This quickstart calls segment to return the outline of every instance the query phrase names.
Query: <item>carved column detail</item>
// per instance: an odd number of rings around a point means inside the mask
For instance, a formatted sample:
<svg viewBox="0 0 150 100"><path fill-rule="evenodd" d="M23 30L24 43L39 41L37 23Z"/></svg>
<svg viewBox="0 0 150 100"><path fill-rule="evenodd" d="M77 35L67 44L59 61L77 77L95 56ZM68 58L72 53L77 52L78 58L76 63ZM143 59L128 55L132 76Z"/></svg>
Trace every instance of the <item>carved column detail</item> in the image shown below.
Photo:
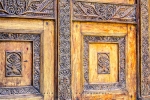
<svg viewBox="0 0 150 100"><path fill-rule="evenodd" d="M150 60L149 51L150 53L149 48L149 30L148 32L149 26L149 2L150 4L149 0L139 0L141 1L141 5L140 5L141 10L140 14L141 12L141 94L143 98L146 97L146 100L149 100L150 98L150 67L149 62Z"/></svg>
<svg viewBox="0 0 150 100"><path fill-rule="evenodd" d="M58 78L58 96L59 100L71 100L72 97L70 96L72 95L71 92L71 50L70 35L71 29L70 29L71 24L70 5L70 0L59 0L59 16L58 14L59 20L59 58L58 62L59 61Z"/></svg>

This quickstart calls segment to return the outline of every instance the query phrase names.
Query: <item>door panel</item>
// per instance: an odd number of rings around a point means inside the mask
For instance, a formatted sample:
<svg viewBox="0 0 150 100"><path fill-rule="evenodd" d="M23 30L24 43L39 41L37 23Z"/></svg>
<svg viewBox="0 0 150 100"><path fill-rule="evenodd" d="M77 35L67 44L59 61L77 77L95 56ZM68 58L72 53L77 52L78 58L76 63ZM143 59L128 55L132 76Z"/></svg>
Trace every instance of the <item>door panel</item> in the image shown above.
<svg viewBox="0 0 150 100"><path fill-rule="evenodd" d="M28 19L6 18L0 18L0 61L1 65L0 76L1 74L0 81L0 99L9 100L50 100L54 98L54 21L50 20L40 20Z"/></svg>
<svg viewBox="0 0 150 100"><path fill-rule="evenodd" d="M136 98L136 60L135 62L136 56L136 34L135 27L134 25L126 24L116 24L106 23L84 22L73 22L73 27L72 25L73 30L71 34L71 53L72 81L72 87L73 99L94 100L98 99L101 100L135 100Z"/></svg>

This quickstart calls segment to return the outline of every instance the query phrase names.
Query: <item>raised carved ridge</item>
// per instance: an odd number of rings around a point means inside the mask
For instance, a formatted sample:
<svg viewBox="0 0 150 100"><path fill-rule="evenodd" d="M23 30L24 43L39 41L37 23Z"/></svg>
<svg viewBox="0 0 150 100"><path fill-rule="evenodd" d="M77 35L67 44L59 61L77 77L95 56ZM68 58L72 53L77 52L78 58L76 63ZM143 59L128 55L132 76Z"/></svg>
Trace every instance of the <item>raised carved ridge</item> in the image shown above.
<svg viewBox="0 0 150 100"><path fill-rule="evenodd" d="M90 2L78 2L80 1L76 2L78 1L74 2L73 7L73 18L74 20L85 21L111 21L127 23L135 23L136 21L136 5L129 5L113 4L106 4Z"/></svg>
<svg viewBox="0 0 150 100"><path fill-rule="evenodd" d="M36 17L45 18L49 18L47 19L53 18L55 17L54 12L54 0L0 0L0 16L11 17L27 17L38 18Z"/></svg>
<svg viewBox="0 0 150 100"><path fill-rule="evenodd" d="M110 54L108 53L104 53L98 52L97 55L97 68L98 74L110 74Z"/></svg>
<svg viewBox="0 0 150 100"><path fill-rule="evenodd" d="M27 86L29 87L10 87L6 88L8 87L4 88L0 88L0 93L1 97L3 95L8 95L8 96L12 95L25 94L40 94L38 90L37 90L33 87L31 86Z"/></svg>
<svg viewBox="0 0 150 100"><path fill-rule="evenodd" d="M6 72L6 77L11 76L9 77L18 76L22 76L22 53L20 52L12 52L6 51L6 67L5 74Z"/></svg>
<svg viewBox="0 0 150 100"><path fill-rule="evenodd" d="M71 39L70 34L71 30L69 29L71 29L70 25L71 27L70 9L71 11L70 6L70 0L59 0L59 27L60 25L59 30L59 62L58 79L59 77L58 82L58 98L61 100L72 100L71 85L71 48L70 37Z"/></svg>
<svg viewBox="0 0 150 100"><path fill-rule="evenodd" d="M150 96L150 67L149 62L150 60L149 51L150 53L149 48L149 30L148 32L149 26L149 13L148 15L149 9L149 5L150 1L148 0L140 0L141 2L141 13L140 11L141 15L141 94L143 98L143 100L148 100L148 99ZM144 97L147 97L147 99L144 99Z"/></svg>
<svg viewBox="0 0 150 100"><path fill-rule="evenodd" d="M7 96L7 94L11 94L9 92L13 91L17 91L13 93L17 93L15 94L19 93L17 94L22 93L20 94L24 93L22 94L31 93L36 94L38 90L38 94L40 90L40 65L41 61L40 63L40 38L41 38L40 34L33 34L23 33L25 34L17 33L12 33L0 32L0 40L5 41L5 40L8 41L32 41L33 43L33 68L34 69L33 74L33 86L29 86L33 88L30 89L28 86L28 88L20 87L9 88L5 87L7 88L0 87L0 96L1 95L5 95L3 94L1 94L1 92L3 93L3 90ZM16 92L19 90L21 92ZM36 89L33 89L34 88Z"/></svg>
<svg viewBox="0 0 150 100"><path fill-rule="evenodd" d="M83 60L84 76L85 81L84 85L84 89L85 93L89 91L90 90L112 90L121 89L121 90L126 88L126 78L125 69L126 71L125 64L125 57L126 59L125 54L125 37L119 37L111 36L113 37L107 36L84 36L84 49ZM117 43L119 47L119 69L120 67L119 76L119 82L113 83L97 84L89 84L89 65L88 67L89 63L89 44L90 42L95 43L93 42L100 43Z"/></svg>

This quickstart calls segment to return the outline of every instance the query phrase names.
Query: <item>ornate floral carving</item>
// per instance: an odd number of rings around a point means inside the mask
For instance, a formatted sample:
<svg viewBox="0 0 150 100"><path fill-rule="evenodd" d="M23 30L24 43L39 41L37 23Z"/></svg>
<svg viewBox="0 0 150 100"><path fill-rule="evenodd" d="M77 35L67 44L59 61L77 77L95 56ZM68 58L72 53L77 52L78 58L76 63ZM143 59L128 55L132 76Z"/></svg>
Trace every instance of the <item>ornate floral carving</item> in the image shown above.
<svg viewBox="0 0 150 100"><path fill-rule="evenodd" d="M97 55L97 68L98 74L110 74L110 57L109 53L102 53L98 52Z"/></svg>
<svg viewBox="0 0 150 100"><path fill-rule="evenodd" d="M125 5L109 4L96 3L86 2L81 2L77 1L79 2L74 2L73 7L73 18L74 20L89 21L116 21L114 22L119 21L121 21L127 23L135 23L136 21L136 6L134 5Z"/></svg>
<svg viewBox="0 0 150 100"><path fill-rule="evenodd" d="M149 30L148 32L149 26L149 13L148 15L149 9L149 0L140 0L141 2L141 94L143 98L145 96L150 98L150 67L149 63L150 59L149 52ZM145 100L144 98L143 100ZM148 100L147 98L146 100Z"/></svg>
<svg viewBox="0 0 150 100"><path fill-rule="evenodd" d="M15 91L14 93L18 94L22 94L31 93L37 94L37 91L39 95L40 83L39 84L40 80L40 62L41 64L40 59L40 34L30 34L26 33L28 34L23 33L25 34L17 33L10 33L0 32L0 40L2 41L6 41L4 40L9 41L32 41L33 43L33 53L34 51L33 56L33 86L30 87L32 87L31 90L28 86L28 88L22 87L6 88L8 87L2 88L1 86L0 91L0 95L14 94L12 93L10 93L8 92ZM21 54L17 53L19 54L18 56ZM9 56L8 58L10 58Z"/></svg>
<svg viewBox="0 0 150 100"><path fill-rule="evenodd" d="M27 86L29 87L16 87L10 88L12 87L6 88L0 88L0 94L1 96L5 95L9 96L12 95L25 94L40 94L38 90L37 91L34 87L30 86Z"/></svg>
<svg viewBox="0 0 150 100"><path fill-rule="evenodd" d="M54 0L0 0L0 16L9 16L7 17L11 16L20 17L22 16L27 17L39 17L54 18Z"/></svg>
<svg viewBox="0 0 150 100"><path fill-rule="evenodd" d="M9 77L17 76L21 76L22 74L22 65L21 64L22 60L22 56L21 52L12 52L6 51L6 71L5 69L6 76L11 76Z"/></svg>
<svg viewBox="0 0 150 100"><path fill-rule="evenodd" d="M86 94L89 90L109 90L124 89L126 88L126 83L125 68L125 37L116 37L112 36L114 37L106 36L84 36L84 51L83 60L84 76L85 81L84 86L84 90ZM115 83L111 83L99 84L89 84L89 72L88 68L89 62L89 44L90 42L95 43L93 42L100 43L117 43L119 46L119 65L120 69L119 74L119 82Z"/></svg>
<svg viewBox="0 0 150 100"><path fill-rule="evenodd" d="M71 23L70 15L71 17L70 12L70 0L59 0L59 63L58 78L59 76L58 83L58 98L61 100L70 100L72 99L71 94L72 96L71 91L71 56L70 58L71 54L71 50L70 46L71 48L70 37L70 28L71 24L70 21Z"/></svg>

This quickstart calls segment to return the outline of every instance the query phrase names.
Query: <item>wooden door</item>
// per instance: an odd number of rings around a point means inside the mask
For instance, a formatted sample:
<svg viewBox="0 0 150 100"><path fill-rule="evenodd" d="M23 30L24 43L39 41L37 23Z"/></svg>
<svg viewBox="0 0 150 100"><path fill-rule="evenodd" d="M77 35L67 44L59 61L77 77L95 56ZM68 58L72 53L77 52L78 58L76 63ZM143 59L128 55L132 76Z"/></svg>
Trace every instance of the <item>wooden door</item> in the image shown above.
<svg viewBox="0 0 150 100"><path fill-rule="evenodd" d="M134 0L74 0L70 1L64 0L60 0L59 11L59 18L60 23L59 34L59 62L59 96L60 100L113 100L136 100L136 67L136 57L137 59L136 50L136 5Z"/></svg>
<svg viewBox="0 0 150 100"><path fill-rule="evenodd" d="M1 18L0 19L0 100L54 100L54 31L55 23L54 17L55 19L54 8L55 2L52 0L15 0L0 0L0 14Z"/></svg>

